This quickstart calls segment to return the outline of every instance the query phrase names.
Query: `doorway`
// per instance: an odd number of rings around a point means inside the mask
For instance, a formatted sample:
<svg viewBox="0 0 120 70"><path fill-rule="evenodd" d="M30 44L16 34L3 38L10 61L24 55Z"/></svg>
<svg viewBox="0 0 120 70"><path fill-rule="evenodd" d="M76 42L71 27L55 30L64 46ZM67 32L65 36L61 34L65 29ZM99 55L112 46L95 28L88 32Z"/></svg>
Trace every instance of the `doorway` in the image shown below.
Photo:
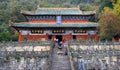
<svg viewBox="0 0 120 70"><path fill-rule="evenodd" d="M56 39L58 39L58 42L62 41L62 35L56 35Z"/></svg>
<svg viewBox="0 0 120 70"><path fill-rule="evenodd" d="M76 35L73 35L73 39L76 39Z"/></svg>
<svg viewBox="0 0 120 70"><path fill-rule="evenodd" d="M48 38L50 41L52 39L52 35L49 35Z"/></svg>

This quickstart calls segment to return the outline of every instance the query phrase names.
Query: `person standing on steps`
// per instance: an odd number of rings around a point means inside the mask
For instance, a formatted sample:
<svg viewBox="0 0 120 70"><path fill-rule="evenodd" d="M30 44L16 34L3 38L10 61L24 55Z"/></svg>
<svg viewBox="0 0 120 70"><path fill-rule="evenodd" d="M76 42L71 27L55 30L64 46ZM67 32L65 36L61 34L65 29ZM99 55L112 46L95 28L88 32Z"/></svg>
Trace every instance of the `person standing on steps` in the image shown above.
<svg viewBox="0 0 120 70"><path fill-rule="evenodd" d="M54 43L53 48L55 47L55 48L59 46L58 43L58 39L54 39Z"/></svg>
<svg viewBox="0 0 120 70"><path fill-rule="evenodd" d="M64 43L61 41L59 46L58 49L58 54L63 54Z"/></svg>

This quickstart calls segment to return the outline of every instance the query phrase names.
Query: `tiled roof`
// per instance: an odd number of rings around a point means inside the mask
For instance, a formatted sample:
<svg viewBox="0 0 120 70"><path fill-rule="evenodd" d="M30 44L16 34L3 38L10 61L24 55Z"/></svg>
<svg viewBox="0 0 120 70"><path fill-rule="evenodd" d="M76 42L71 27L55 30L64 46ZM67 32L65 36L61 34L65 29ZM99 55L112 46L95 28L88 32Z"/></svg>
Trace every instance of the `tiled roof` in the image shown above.
<svg viewBox="0 0 120 70"><path fill-rule="evenodd" d="M35 14L59 14L57 15L62 14L82 14L82 11L78 10L80 9L72 8L67 8L69 9L61 8L41 8L37 10L36 10Z"/></svg>
<svg viewBox="0 0 120 70"><path fill-rule="evenodd" d="M90 23L92 22L84 23L67 23L63 24L65 23L59 24L51 24L43 23L45 24L37 23L29 23L25 22L27 23L15 23L12 25L10 26L21 27L97 27L99 25L96 23Z"/></svg>
<svg viewBox="0 0 120 70"><path fill-rule="evenodd" d="M31 11L32 12L28 11L21 11L21 13L33 15L85 15L94 14L97 12L93 11L82 11L78 8L38 8L35 12Z"/></svg>

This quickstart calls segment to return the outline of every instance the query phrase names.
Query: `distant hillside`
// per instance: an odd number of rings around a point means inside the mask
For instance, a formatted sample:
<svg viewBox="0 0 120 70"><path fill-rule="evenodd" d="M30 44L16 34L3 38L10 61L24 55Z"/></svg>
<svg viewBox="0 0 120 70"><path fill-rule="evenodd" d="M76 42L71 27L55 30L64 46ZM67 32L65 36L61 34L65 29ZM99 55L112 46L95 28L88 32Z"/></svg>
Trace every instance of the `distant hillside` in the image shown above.
<svg viewBox="0 0 120 70"><path fill-rule="evenodd" d="M9 0L7 0L0 0L0 2L5 2Z"/></svg>
<svg viewBox="0 0 120 70"><path fill-rule="evenodd" d="M94 3L96 1L94 0L71 0L71 3L74 4L86 3Z"/></svg>

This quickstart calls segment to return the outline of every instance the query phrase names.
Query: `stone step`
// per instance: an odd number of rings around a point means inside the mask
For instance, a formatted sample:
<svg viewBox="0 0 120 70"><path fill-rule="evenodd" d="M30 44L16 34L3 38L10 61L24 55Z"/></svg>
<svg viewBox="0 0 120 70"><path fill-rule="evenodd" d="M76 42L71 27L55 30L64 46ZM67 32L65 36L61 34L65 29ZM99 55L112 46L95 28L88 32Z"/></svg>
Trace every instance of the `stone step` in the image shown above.
<svg viewBox="0 0 120 70"><path fill-rule="evenodd" d="M57 52L59 51L55 48L53 51L53 52L52 56L53 55L52 59L53 57L52 61L52 65L51 70L71 70L70 67L71 69L69 59L68 55L64 55L64 52L62 50L63 53L59 55L58 54Z"/></svg>

